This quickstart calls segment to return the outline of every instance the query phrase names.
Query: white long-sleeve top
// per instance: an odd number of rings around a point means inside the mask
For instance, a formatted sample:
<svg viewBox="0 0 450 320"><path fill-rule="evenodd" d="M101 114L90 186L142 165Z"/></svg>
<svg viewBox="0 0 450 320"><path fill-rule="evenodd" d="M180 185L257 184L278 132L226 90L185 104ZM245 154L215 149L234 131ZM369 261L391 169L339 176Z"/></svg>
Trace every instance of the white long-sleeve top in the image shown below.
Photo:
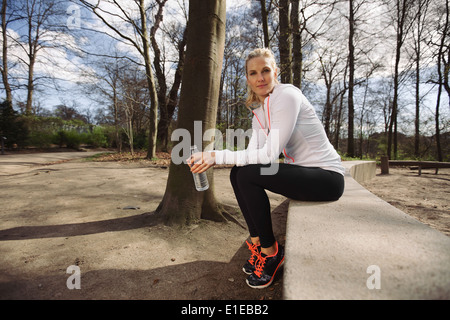
<svg viewBox="0 0 450 320"><path fill-rule="evenodd" d="M278 84L260 107L253 110L252 127L252 133L247 149L238 151L224 150L214 150L216 164L235 164L239 166L250 164L268 164L278 161L279 155L284 152L285 163L309 167L318 167L340 173L344 175L345 171L341 164L341 158L329 141L322 125L317 116L314 108L298 88L289 84Z"/></svg>

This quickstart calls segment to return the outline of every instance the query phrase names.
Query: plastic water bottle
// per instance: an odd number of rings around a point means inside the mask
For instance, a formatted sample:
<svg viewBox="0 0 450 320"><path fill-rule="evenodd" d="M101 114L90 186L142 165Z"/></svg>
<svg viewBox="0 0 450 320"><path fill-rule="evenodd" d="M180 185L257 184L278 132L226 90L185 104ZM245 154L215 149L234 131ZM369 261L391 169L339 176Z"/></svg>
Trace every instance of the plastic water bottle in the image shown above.
<svg viewBox="0 0 450 320"><path fill-rule="evenodd" d="M196 191L204 191L208 189L209 187L209 183L207 177L206 172L201 172L203 173L193 173L193 177L196 189L198 190ZM190 153L191 155L195 153L199 152L199 151L196 145L190 147Z"/></svg>

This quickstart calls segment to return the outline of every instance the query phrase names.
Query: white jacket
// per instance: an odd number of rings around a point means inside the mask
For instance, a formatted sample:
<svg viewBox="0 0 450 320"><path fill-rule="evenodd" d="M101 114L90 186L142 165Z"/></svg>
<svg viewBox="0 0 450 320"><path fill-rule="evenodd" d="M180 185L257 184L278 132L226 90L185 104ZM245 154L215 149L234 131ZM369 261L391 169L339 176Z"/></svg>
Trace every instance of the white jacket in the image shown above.
<svg viewBox="0 0 450 320"><path fill-rule="evenodd" d="M308 167L318 167L344 174L346 170L342 167L340 157L328 140L324 129L313 107L299 89L289 84L279 84L274 87L273 92L266 98L263 105L253 110L252 133L247 149L239 151L221 150L214 150L216 164L235 164L239 166L258 163L267 164L277 161L280 154L284 153L286 163Z"/></svg>

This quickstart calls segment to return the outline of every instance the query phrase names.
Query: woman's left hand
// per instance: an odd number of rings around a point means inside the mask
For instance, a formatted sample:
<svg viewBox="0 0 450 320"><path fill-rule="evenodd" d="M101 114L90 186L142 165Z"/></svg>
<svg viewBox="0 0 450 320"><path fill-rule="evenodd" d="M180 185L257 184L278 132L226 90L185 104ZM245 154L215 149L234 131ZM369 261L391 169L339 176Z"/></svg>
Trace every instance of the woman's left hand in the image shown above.
<svg viewBox="0 0 450 320"><path fill-rule="evenodd" d="M213 152L200 152L193 154L188 160L187 158L187 163L190 167L192 173L201 173L205 171L211 167L215 165L215 153Z"/></svg>

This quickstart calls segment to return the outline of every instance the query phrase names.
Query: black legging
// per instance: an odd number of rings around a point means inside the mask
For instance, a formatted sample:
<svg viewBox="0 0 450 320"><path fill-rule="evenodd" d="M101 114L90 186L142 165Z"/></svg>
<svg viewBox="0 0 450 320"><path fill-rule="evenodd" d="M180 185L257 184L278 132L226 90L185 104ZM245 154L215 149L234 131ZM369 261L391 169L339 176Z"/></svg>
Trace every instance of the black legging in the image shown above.
<svg viewBox="0 0 450 320"><path fill-rule="evenodd" d="M342 174L332 171L325 170L320 168L305 167L289 164L280 163L276 174L268 175L261 174L261 169L268 168L269 165L253 164L240 167L234 166L231 171L230 178L238 203L248 226L251 237L259 237L262 247L265 248L272 246L275 242L275 238L273 234L270 207L270 203L267 195L265 189L275 193L280 194L290 199L308 201L333 201L338 200L343 193L344 189L344 178Z"/></svg>

